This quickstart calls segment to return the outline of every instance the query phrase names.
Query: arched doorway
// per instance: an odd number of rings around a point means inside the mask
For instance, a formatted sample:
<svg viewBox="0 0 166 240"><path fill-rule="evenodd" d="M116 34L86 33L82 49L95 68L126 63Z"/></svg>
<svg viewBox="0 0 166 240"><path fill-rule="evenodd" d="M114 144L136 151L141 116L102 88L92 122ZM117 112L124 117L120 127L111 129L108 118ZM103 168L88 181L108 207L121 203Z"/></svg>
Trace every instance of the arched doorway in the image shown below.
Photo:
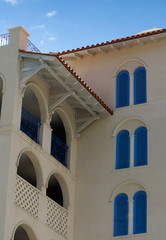
<svg viewBox="0 0 166 240"><path fill-rule="evenodd" d="M47 193L46 191L47 196L57 203L61 206L63 207L63 196L61 187L57 179L54 175L52 175L49 180L48 184Z"/></svg>
<svg viewBox="0 0 166 240"><path fill-rule="evenodd" d="M40 110L39 103L36 96L33 91L30 87L27 87L24 94L22 105L22 112L21 121L21 125L20 129L27 135L36 142L39 143L40 128L41 124L40 122L41 120L41 115Z"/></svg>
<svg viewBox="0 0 166 240"><path fill-rule="evenodd" d="M33 164L31 160L26 153L23 153L20 158L19 163L19 165L17 169L17 174L27 181L28 182L35 187L37 187L37 179L35 169Z"/></svg>
<svg viewBox="0 0 166 240"><path fill-rule="evenodd" d="M60 162L65 166L67 167L67 157L68 147L66 144L66 132L65 127L61 118L57 112L53 112L55 113L52 116L52 120L50 124L50 125L52 129L51 149L51 155L53 156Z"/></svg>
<svg viewBox="0 0 166 240"><path fill-rule="evenodd" d="M14 240L30 240L30 239L27 233L22 226L19 226L16 230L14 237Z"/></svg>
<svg viewBox="0 0 166 240"><path fill-rule="evenodd" d="M15 235L12 238L12 240L37 240L37 239L34 233L30 227L26 224L22 224L18 226L15 231L13 235Z"/></svg>

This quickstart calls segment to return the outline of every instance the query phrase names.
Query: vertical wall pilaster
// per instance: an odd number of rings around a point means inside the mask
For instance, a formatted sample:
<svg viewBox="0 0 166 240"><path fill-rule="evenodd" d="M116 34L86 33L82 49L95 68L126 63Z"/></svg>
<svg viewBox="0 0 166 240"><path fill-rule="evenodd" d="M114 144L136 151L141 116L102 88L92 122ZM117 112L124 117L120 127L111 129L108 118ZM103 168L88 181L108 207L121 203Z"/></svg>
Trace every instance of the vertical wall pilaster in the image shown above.
<svg viewBox="0 0 166 240"><path fill-rule="evenodd" d="M134 134L130 134L130 167L134 167Z"/></svg>
<svg viewBox="0 0 166 240"><path fill-rule="evenodd" d="M52 130L50 126L47 122L43 122L45 123L42 123L40 137L40 141L43 148L45 152L49 153L50 155L51 147L51 140Z"/></svg>
<svg viewBox="0 0 166 240"><path fill-rule="evenodd" d="M128 204L129 202L129 207L128 222L128 233L129 235L133 234L133 199L129 199Z"/></svg>
<svg viewBox="0 0 166 240"><path fill-rule="evenodd" d="M134 85L134 75L130 73L130 105L133 105L134 103L134 91L133 93Z"/></svg>

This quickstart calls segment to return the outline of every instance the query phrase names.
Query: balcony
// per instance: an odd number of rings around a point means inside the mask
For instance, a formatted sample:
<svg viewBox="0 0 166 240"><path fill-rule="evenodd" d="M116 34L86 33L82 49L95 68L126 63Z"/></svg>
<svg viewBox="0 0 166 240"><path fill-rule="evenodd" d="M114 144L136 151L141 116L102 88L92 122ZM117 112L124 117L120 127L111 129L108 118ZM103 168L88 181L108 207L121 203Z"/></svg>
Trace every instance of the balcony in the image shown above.
<svg viewBox="0 0 166 240"><path fill-rule="evenodd" d="M46 212L45 218L44 220L46 224L47 225L53 230L57 232L63 236L63 237L67 237L68 219L68 211L52 200L48 197L44 195L37 189L21 177L18 175L16 175L16 183L15 204L32 216L40 220L40 217L39 206L42 205L40 208L42 211ZM44 198L44 202L43 200L42 198Z"/></svg>
<svg viewBox="0 0 166 240"><path fill-rule="evenodd" d="M21 126L20 128L21 130L22 131L37 143L39 144L39 135L41 124L38 120L33 117L30 113L23 108L22 109Z"/></svg>
<svg viewBox="0 0 166 240"><path fill-rule="evenodd" d="M52 133L51 146L51 155L54 157L61 163L65 166L67 167L67 158L68 146L62 142L59 138Z"/></svg>
<svg viewBox="0 0 166 240"><path fill-rule="evenodd" d="M4 33L6 34L1 34L0 37L0 47L6 46L10 44L10 33ZM37 52L41 52L40 51L28 38L27 43L27 51Z"/></svg>
<svg viewBox="0 0 166 240"><path fill-rule="evenodd" d="M0 47L2 47L8 45L9 45L10 35L11 34L8 33L0 35Z"/></svg>

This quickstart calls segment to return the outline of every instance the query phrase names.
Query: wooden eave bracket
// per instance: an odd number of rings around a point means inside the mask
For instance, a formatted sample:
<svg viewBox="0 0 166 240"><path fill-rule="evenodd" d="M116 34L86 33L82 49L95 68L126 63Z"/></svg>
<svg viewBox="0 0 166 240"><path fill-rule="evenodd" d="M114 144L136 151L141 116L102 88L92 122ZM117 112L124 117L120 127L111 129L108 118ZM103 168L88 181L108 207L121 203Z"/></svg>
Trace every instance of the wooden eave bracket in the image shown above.
<svg viewBox="0 0 166 240"><path fill-rule="evenodd" d="M29 67L21 69L21 72L27 72L27 74L21 79L20 80L20 88L21 88L25 87L28 80L29 79L38 72L42 69L46 67L48 65L44 64L41 64L33 67Z"/></svg>

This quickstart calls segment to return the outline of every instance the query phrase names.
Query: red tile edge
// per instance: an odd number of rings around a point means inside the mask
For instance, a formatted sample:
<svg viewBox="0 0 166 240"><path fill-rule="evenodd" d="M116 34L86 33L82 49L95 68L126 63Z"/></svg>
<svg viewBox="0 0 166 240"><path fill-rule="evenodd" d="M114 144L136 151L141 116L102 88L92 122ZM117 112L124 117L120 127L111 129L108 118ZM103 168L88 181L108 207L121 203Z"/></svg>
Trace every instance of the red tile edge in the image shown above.
<svg viewBox="0 0 166 240"><path fill-rule="evenodd" d="M69 50L61 52L55 53L53 53L58 55L58 56L67 54L72 53L78 52L84 50L86 50L94 48L108 45L117 43L124 42L130 40L137 39L150 36L155 35L162 33L165 33L166 32L166 28L163 29L157 30L156 30L144 33L142 33L134 35L127 37L114 40L105 42L106 43L102 42L101 44L98 43L94 45L93 43L93 45L80 48Z"/></svg>

